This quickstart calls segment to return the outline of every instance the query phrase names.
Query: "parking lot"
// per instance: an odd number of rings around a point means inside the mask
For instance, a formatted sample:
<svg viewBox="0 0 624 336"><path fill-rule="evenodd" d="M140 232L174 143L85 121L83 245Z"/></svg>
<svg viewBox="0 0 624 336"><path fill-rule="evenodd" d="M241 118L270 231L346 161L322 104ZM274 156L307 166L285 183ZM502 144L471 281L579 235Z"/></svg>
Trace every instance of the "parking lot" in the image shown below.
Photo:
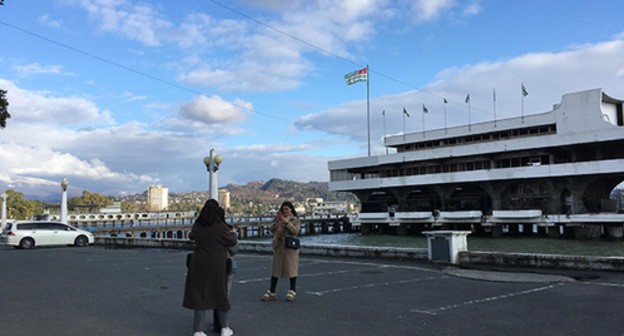
<svg viewBox="0 0 624 336"><path fill-rule="evenodd" d="M260 298L268 288L270 271L270 254L242 254L237 256L239 266L232 292L232 306L230 324L236 335L488 335L624 335L624 315L621 307L624 300L624 275L619 273L584 274L572 282L529 281L499 282L458 276L432 264L383 259L353 259L301 257L297 301L292 303L285 301L288 281L282 278L278 285L278 301L261 303ZM184 264L186 251L154 249L108 249L96 246L83 248L63 247L20 250L0 245L0 334L14 336L29 335L161 335L166 336L191 335L192 312L181 306L186 268Z"/></svg>

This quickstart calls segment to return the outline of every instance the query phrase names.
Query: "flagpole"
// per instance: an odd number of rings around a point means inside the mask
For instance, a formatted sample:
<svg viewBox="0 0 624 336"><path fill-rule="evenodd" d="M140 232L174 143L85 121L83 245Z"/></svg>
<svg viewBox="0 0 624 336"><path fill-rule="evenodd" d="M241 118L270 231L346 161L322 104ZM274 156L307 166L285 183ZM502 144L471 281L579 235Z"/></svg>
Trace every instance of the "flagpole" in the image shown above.
<svg viewBox="0 0 624 336"><path fill-rule="evenodd" d="M368 136L368 156L371 156L371 137L370 132L371 134L370 127L370 80L369 67L367 64L366 68L367 78L367 116Z"/></svg>
<svg viewBox="0 0 624 336"><path fill-rule="evenodd" d="M425 107L423 103L422 120L423 135L423 139L425 136L426 129L425 124Z"/></svg>
<svg viewBox="0 0 624 336"><path fill-rule="evenodd" d="M446 104L447 106L447 101L444 97L443 99L444 111L444 124L445 134L447 134L447 111Z"/></svg>
<svg viewBox="0 0 624 336"><path fill-rule="evenodd" d="M470 94L468 94L466 99L468 104L468 109L469 125L469 133L471 130L471 103Z"/></svg>
<svg viewBox="0 0 624 336"><path fill-rule="evenodd" d="M521 122L524 123L524 100L525 96L521 91Z"/></svg>
<svg viewBox="0 0 624 336"><path fill-rule="evenodd" d="M405 134L406 130L405 123L405 115L406 117L405 111L405 107L403 110L402 116L403 114L403 140L405 140Z"/></svg>
<svg viewBox="0 0 624 336"><path fill-rule="evenodd" d="M495 87L493 90L493 105L494 123L495 128L496 126L497 119L496 116L496 96Z"/></svg>
<svg viewBox="0 0 624 336"><path fill-rule="evenodd" d="M387 156L388 152L388 149L385 145L386 131L386 121L385 110L382 111L383 121L383 128L384 134L382 143L385 148L385 153Z"/></svg>

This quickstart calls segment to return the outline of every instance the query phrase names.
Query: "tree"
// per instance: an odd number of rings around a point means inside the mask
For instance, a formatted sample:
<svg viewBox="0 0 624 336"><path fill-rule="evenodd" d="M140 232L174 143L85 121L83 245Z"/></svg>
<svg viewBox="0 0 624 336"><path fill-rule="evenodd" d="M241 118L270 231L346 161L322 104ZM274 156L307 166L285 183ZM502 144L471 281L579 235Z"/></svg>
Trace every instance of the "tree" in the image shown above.
<svg viewBox="0 0 624 336"><path fill-rule="evenodd" d="M6 126L6 122L11 116L8 111L9 102L6 98L7 91L5 90L0 89L0 129L4 129ZM3 0L0 0L0 4L2 4L1 1Z"/></svg>
<svg viewBox="0 0 624 336"><path fill-rule="evenodd" d="M104 196L96 192L92 193L88 191L84 190L80 197L75 197L71 198L68 202L70 207L74 209L74 212L90 212L114 204L107 196Z"/></svg>
<svg viewBox="0 0 624 336"><path fill-rule="evenodd" d="M7 217L17 220L23 220L32 218L43 214L43 205L41 202L33 200L23 200L24 193L18 192L11 190L6 190L7 200Z"/></svg>

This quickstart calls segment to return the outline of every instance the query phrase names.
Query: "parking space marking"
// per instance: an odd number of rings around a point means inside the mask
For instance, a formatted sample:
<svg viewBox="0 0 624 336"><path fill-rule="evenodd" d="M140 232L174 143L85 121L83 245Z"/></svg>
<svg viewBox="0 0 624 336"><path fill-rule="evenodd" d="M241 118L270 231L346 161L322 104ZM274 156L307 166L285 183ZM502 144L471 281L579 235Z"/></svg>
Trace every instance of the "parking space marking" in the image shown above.
<svg viewBox="0 0 624 336"><path fill-rule="evenodd" d="M440 307L428 310L422 310L412 309L411 312L432 315L437 315L437 314L445 311L462 307L470 305L490 302L505 299L514 297L524 295L540 292L551 289L562 284L555 284L517 292L510 293L497 296L484 298L480 299L471 300L456 304L445 306Z"/></svg>
<svg viewBox="0 0 624 336"><path fill-rule="evenodd" d="M362 285L346 287L320 291L307 291L306 293L313 295L320 296L331 293L335 293L366 288L370 288L382 286L389 286L401 284L426 281L444 279L450 276L440 276L438 277L417 278L411 279L394 281L390 282L376 283L371 283Z"/></svg>
<svg viewBox="0 0 624 336"><path fill-rule="evenodd" d="M352 270L340 270L342 271L323 272L317 273L303 274L299 274L298 277L299 278L313 277L320 276L329 275L342 274L352 272ZM269 281L271 277L262 277L264 278L260 278L241 280L235 281L235 282L240 284L244 284L263 281Z"/></svg>
<svg viewBox="0 0 624 336"><path fill-rule="evenodd" d="M614 283L596 282L580 282L581 284L590 285L600 286L613 287L624 288L624 284L618 283Z"/></svg>

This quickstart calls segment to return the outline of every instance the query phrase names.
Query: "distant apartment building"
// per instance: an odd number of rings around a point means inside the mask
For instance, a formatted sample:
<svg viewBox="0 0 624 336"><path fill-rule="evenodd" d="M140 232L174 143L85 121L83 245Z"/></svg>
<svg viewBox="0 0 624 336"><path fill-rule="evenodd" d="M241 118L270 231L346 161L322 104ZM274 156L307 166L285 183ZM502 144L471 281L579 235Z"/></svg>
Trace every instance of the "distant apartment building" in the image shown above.
<svg viewBox="0 0 624 336"><path fill-rule="evenodd" d="M218 189L218 201L221 207L225 210L226 210L231 207L230 196L231 196L230 192L224 189L220 189L219 191Z"/></svg>
<svg viewBox="0 0 624 336"><path fill-rule="evenodd" d="M147 204L148 211L161 211L167 208L169 203L168 196L168 188L155 185L153 185L148 187Z"/></svg>

